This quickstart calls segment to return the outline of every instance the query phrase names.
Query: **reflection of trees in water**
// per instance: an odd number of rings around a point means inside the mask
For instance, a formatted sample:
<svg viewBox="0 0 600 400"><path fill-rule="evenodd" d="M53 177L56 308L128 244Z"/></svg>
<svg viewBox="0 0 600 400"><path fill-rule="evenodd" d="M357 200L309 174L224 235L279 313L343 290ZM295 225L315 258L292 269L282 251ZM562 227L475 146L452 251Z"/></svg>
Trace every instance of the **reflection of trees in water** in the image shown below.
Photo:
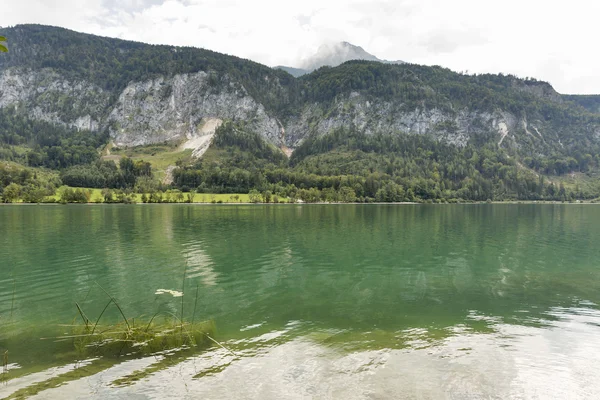
<svg viewBox="0 0 600 400"><path fill-rule="evenodd" d="M185 308L189 312L193 307L196 284L199 288L199 317L215 316L222 335L254 335L283 327L290 321L302 321L297 329L307 325L327 345L357 342L364 347L394 348L445 339L459 328L467 332L482 330L491 325L498 330L538 323L542 316L551 327L571 323L561 310L585 299L600 304L598 291L600 247L596 246L600 231L600 210L592 206L479 205L463 206L263 206L215 207L158 205L154 206L120 206L12 207L0 208L0 246L4 278L0 280L0 315L10 312L14 275L17 281L15 321L22 325L23 336L15 337L12 344L2 339L1 347L24 355L39 344L39 337L51 336L43 324L68 323L76 314L73 301L79 301L90 317L98 315L104 305L105 294L92 289L86 302L81 301L97 280L117 299L131 317L149 313L160 307L177 313L181 303L162 304L164 297L155 301L156 288L181 290L183 272L187 265ZM257 324L255 330L239 332L240 327ZM44 351L49 357L53 345L46 341ZM584 327L598 322L596 314ZM595 307L594 303L581 303L584 307ZM513 327L500 322L518 322Z"/></svg>
<svg viewBox="0 0 600 400"><path fill-rule="evenodd" d="M146 313L157 287L180 290L183 271L188 264L187 288L191 294L199 284L199 300L205 313L252 324L267 318L278 320L301 319L343 326L385 324L394 325L450 319L457 322L471 310L510 317L520 308L537 306L542 311L553 305L567 304L574 297L595 301L599 300L593 283L600 279L594 265L600 254L597 242L600 214L593 206L527 205L414 206L259 206L215 207L158 205L154 206L85 206L12 208L1 215L8 251L5 255L7 275L23 273L22 265L44 266L46 283L56 292L75 291L74 296L55 306L60 314L71 315L73 300L81 300L96 279L135 314ZM17 299L19 308L29 307L25 313L42 314L47 304ZM0 294L10 297L12 280L0 281ZM194 299L186 296L188 310ZM104 296L91 292L90 299ZM39 289L32 288L31 300ZM97 312L91 304L90 314Z"/></svg>
<svg viewBox="0 0 600 400"><path fill-rule="evenodd" d="M279 313L292 317L325 322L331 320L368 323L385 321L402 322L402 314L414 319L416 315L432 321L450 316L460 319L470 310L510 316L524 306L538 307L542 310L583 293L588 293L589 268L596 253L595 247L581 246L581 240L590 241L597 228L587 223L596 213L582 215L580 208L571 206L502 205L495 206L474 205L470 206L315 206L242 209L230 212L224 219L240 218L230 238L206 235L207 251L212 254L215 268L226 276L236 276L240 282L219 300L231 302L231 298L246 298L243 306L251 316L253 311ZM222 216L208 215L203 229L208 231ZM563 259L577 265L565 273ZM567 289L565 297L557 296L556 285ZM242 263L235 262L241 253L247 257ZM287 310L279 310L278 304L287 304Z"/></svg>

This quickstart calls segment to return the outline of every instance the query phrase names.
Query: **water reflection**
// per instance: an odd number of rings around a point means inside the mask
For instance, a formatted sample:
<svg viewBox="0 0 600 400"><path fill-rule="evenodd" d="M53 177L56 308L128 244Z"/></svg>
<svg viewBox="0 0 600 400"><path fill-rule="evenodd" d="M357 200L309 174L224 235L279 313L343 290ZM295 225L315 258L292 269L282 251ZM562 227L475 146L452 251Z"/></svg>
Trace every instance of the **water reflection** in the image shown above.
<svg viewBox="0 0 600 400"><path fill-rule="evenodd" d="M493 319L493 333L477 333L454 326L454 334L432 341L426 329L414 329L397 332L395 336L404 336L406 348L398 349L389 348L347 351L342 348L325 344L319 335L296 336L291 333L298 325L258 336L251 340L230 341L227 345L237 350L235 356L219 348L185 360L175 366L158 372L150 378L126 387L111 387L105 383L148 365L149 360L124 363L99 374L70 383L46 393L50 397L74 396L119 397L134 393L151 398L208 398L297 399L312 398L325 399L422 398L441 399L488 398L497 399L528 399L533 398L556 399L594 399L600 391L600 382L595 367L600 351L600 344L596 339L600 314L597 310L556 308L549 311L556 319L547 321L544 328L507 324Z"/></svg>
<svg viewBox="0 0 600 400"><path fill-rule="evenodd" d="M40 342L39 338L65 334L60 325L77 318L76 300L90 316L100 315L107 296L97 288L96 281L116 297L128 316L152 315L159 309L178 314L182 301L154 295L157 289L181 290L185 270L185 311L194 310L197 287L200 318L215 318L220 338L235 350L236 358L220 349L199 355L186 355L179 366L165 369L135 385L135 391L149 397L176 397L190 392L212 398L248 397L253 398L393 398L393 393L405 393L407 398L545 398L567 393L543 375L543 370L562 379L574 398L585 398L598 389L591 362L600 354L593 338L600 332L598 315L600 272L596 265L600 257L600 209L592 206L475 205L470 206L288 206L284 207L153 205L128 207L0 207L0 323L0 350L10 349L12 367L20 366L0 397L41 371L49 373L75 361L66 343ZM115 388L109 383L149 360L129 360L50 392L47 396L94 391L99 395L124 395L134 389ZM169 392L161 378L187 382ZM120 316L111 308L104 318L115 320Z"/></svg>
<svg viewBox="0 0 600 400"><path fill-rule="evenodd" d="M193 242L183 246L184 249L182 253L186 263L185 276L189 279L199 278L201 282L204 286L216 286L219 275L213 268L212 261L209 255L203 250L201 242Z"/></svg>

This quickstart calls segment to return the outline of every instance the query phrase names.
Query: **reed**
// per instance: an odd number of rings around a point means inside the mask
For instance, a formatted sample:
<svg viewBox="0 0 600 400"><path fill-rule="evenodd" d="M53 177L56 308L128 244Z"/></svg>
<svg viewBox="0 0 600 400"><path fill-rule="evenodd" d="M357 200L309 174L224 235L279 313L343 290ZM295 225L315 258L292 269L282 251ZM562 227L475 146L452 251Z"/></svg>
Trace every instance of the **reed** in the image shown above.
<svg viewBox="0 0 600 400"><path fill-rule="evenodd" d="M195 319L196 310L197 306L198 295L199 291L199 286L197 283L196 288L196 292L194 306L191 323L193 324Z"/></svg>
<svg viewBox="0 0 600 400"><path fill-rule="evenodd" d="M79 313L86 325L86 328L89 324L89 320L83 311L78 303L76 302L75 304Z"/></svg>
<svg viewBox="0 0 600 400"><path fill-rule="evenodd" d="M214 321L206 321L194 324L180 323L175 329L170 322L158 323L151 322L147 325L140 324L136 327L128 327L122 323L114 325L104 326L102 330L92 333L89 327L83 326L74 329L70 336L79 355L84 358L100 356L109 357L119 357L125 355L146 355L181 348L208 348L212 341L210 337L216 330Z"/></svg>
<svg viewBox="0 0 600 400"><path fill-rule="evenodd" d="M100 356L117 357L124 355L150 354L169 350L202 347L208 347L214 343L224 347L213 338L216 331L214 321L195 322L195 317L199 287L196 288L196 298L191 322L185 322L184 317L184 304L183 297L187 272L187 266L183 273L182 290L181 314L177 315L164 311L157 311L149 320L141 317L131 320L127 318L123 309L115 298L96 281L96 285L105 293L109 300L93 323L79 303L75 303L78 313L84 323L72 326L72 331L69 335L53 338L59 340L72 339L75 348L79 356L83 358ZM121 322L108 325L101 325L100 321L112 303L117 308L122 318ZM175 292L165 290L165 292L180 295Z"/></svg>
<svg viewBox="0 0 600 400"><path fill-rule="evenodd" d="M130 327L127 319L122 309L115 299L115 298L110 295L98 282L95 282L101 290L105 291L104 292L111 300L115 305L119 311L128 328L130 329Z"/></svg>
<svg viewBox="0 0 600 400"><path fill-rule="evenodd" d="M182 322L184 318L184 302L185 286L185 282L187 270L187 262L186 265L184 269L182 284L182 288L181 305L181 316L180 318ZM183 325L181 328L181 333L183 330Z"/></svg>
<svg viewBox="0 0 600 400"><path fill-rule="evenodd" d="M3 382L7 380L8 378L8 371L9 373L8 364L8 350L5 350L3 354L3 363L2 374L0 374L0 381Z"/></svg>
<svg viewBox="0 0 600 400"><path fill-rule="evenodd" d="M187 264L183 274L181 293L160 288L157 293L169 293L175 297L182 296L180 315L165 311L157 311L149 320L142 317L129 320L115 298L96 281L96 285L105 293L109 300L93 323L79 303L75 303L77 310L83 321L82 325L73 325L71 334L53 339L62 340L71 339L76 350L81 357L100 356L119 357L123 355L151 354L176 349L190 349L199 347L203 348L215 344L235 355L232 351L228 349L214 338L216 331L215 323L211 320L199 322L195 320L200 286L196 285L194 307L190 323L184 320L184 305L185 283L187 275ZM117 308L122 318L121 322L109 325L100 325L100 321L112 303Z"/></svg>

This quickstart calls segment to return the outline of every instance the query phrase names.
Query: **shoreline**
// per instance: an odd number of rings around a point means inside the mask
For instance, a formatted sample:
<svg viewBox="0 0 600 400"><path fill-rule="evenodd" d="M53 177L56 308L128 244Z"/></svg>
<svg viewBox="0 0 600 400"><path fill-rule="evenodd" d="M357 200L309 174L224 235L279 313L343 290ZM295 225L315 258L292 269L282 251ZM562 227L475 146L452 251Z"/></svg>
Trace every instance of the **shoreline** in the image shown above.
<svg viewBox="0 0 600 400"><path fill-rule="evenodd" d="M126 203L120 203L116 202L112 203L98 203L94 202L82 203L66 203L52 202L30 203L21 202L11 203L0 203L0 206L37 206L42 205L61 206L70 205L93 206L123 205L124 206L147 205L189 205L212 206L235 206L239 205L262 206L294 206L327 205L337 206L340 205L429 205L433 206L456 205L587 205L600 204L590 201L579 200L575 202L547 201L500 201L484 202L436 203L412 202L373 202L367 203L351 202L345 203L341 202L331 203L327 202L303 203L296 202L296 203L272 203L228 202L217 203L207 202L194 202L190 203L184 202L140 203L142 202Z"/></svg>

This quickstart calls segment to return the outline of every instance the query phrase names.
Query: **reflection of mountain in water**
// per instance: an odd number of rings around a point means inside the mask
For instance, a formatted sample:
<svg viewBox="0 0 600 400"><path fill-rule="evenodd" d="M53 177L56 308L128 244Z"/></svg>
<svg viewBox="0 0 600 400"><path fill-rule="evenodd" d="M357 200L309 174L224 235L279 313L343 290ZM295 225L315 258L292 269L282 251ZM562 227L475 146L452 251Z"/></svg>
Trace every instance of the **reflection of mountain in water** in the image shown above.
<svg viewBox="0 0 600 400"><path fill-rule="evenodd" d="M214 270L212 266L212 262L210 258L202 248L202 242L192 242L182 246L186 249L182 252L182 254L186 261L187 268L186 269L186 278L189 279L199 278L204 286L214 286L217 284L218 274Z"/></svg>

